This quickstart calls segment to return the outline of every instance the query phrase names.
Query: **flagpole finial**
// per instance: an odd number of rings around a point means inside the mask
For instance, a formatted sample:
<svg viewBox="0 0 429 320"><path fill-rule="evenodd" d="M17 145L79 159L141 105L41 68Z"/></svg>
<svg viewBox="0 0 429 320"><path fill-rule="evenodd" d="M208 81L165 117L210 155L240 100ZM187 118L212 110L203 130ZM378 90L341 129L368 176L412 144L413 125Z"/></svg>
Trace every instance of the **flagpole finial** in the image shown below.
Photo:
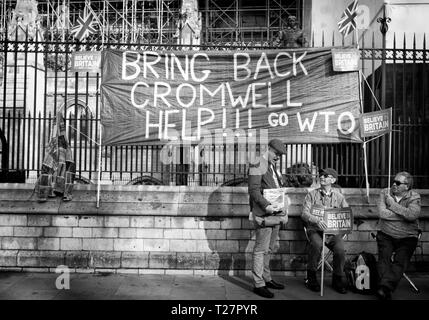
<svg viewBox="0 0 429 320"><path fill-rule="evenodd" d="M390 17L386 17L386 8L384 7L383 13L383 17L378 17L376 21L381 24L380 26L380 30L383 35L384 35L387 33L388 29L388 23L392 22Z"/></svg>
<svg viewBox="0 0 429 320"><path fill-rule="evenodd" d="M380 30L382 34L386 34L388 30L388 23L392 22L391 21L391 18L387 17L382 17L384 18L379 17L377 20L378 23L381 23L380 28Z"/></svg>

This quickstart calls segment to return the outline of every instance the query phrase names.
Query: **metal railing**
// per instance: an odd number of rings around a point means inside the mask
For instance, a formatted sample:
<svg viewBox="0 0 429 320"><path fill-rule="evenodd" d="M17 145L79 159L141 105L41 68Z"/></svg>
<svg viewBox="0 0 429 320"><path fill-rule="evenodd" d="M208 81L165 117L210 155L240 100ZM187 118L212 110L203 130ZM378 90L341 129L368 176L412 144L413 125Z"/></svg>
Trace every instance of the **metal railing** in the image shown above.
<svg viewBox="0 0 429 320"><path fill-rule="evenodd" d="M48 142L55 115L62 107L65 111L69 130L68 135L72 147L79 180L84 183L95 183L97 178L98 151L96 142L99 138L100 93L98 89L100 82L100 74L90 73L71 73L68 68L72 52L83 50L101 50L105 48L131 48L135 50L178 50L184 46L176 44L93 42L80 43L73 41L43 41L37 37L31 41L26 37L20 41L11 41L3 37L0 46L2 58L2 85L0 89L0 125L6 141L0 147L2 160L7 157L7 168L2 166L2 172L20 171L25 173L26 182L34 182L40 170L43 157ZM416 178L416 187L429 188L429 167L424 163L429 156L429 100L427 86L429 78L427 67L429 52L426 47L407 49L392 48L385 51L371 46L366 47L364 38L361 48L361 68L367 76L367 85L363 83L363 99L365 112L379 109L372 95L371 90L378 99L385 93L387 106L392 106L394 110L392 173L404 170L411 172ZM102 183L125 184L210 185L238 185L244 183L247 175L247 165L235 163L229 164L226 157L239 157L239 150L227 151L228 145L214 146L201 150L194 147L178 148L172 152L181 159L198 159L203 151L205 157L211 159L209 163L194 161L182 164L163 164L160 160L161 145L102 146ZM363 153L361 144L288 145L289 154L281 160L281 169L293 186L311 184L311 174L318 167L333 167L340 173L339 185L353 187L364 186ZM388 165L388 140L386 136L368 143L368 159L369 179L371 187L383 187L387 185ZM260 50L271 48L272 42L261 39L247 42L231 42L221 38L216 44L184 45L188 50L197 47L201 50ZM387 69L386 90L382 92L380 71L383 61ZM325 41L322 45L341 45ZM6 146L10 151L5 154Z"/></svg>

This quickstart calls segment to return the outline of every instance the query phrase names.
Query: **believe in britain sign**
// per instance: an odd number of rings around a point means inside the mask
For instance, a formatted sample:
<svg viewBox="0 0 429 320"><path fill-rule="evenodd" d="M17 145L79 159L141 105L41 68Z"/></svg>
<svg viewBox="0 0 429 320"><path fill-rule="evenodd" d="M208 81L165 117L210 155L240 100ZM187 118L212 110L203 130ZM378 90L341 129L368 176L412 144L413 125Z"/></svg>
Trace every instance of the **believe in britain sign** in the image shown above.
<svg viewBox="0 0 429 320"><path fill-rule="evenodd" d="M360 116L361 137L368 137L372 136L381 135L388 133L392 130L392 108L382 110L363 114Z"/></svg>

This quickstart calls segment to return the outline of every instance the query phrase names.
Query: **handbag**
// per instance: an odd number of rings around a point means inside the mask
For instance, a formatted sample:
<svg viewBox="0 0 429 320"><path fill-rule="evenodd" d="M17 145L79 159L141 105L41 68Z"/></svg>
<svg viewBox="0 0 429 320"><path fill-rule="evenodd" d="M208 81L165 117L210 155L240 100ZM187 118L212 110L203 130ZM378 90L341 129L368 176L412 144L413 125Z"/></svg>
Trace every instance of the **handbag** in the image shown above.
<svg viewBox="0 0 429 320"><path fill-rule="evenodd" d="M263 217L264 221L264 226L268 227L275 226L281 224L286 224L288 220L288 217L286 213L286 212L281 211L283 212L277 213L279 214L265 216Z"/></svg>
<svg viewBox="0 0 429 320"><path fill-rule="evenodd" d="M283 211L280 212L276 214L263 216L254 216L254 219L257 224L262 227L271 227L282 224L286 224L288 220L288 215Z"/></svg>

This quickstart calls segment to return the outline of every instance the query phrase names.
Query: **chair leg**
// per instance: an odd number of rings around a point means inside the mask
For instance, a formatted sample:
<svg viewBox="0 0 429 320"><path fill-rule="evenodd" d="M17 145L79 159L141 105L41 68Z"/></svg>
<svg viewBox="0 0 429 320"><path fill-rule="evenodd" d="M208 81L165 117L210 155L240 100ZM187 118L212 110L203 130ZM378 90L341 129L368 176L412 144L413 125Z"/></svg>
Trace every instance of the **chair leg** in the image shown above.
<svg viewBox="0 0 429 320"><path fill-rule="evenodd" d="M415 285L411 279L404 273L403 274L404 278L407 280L412 287L416 293L419 293L420 292L418 288Z"/></svg>
<svg viewBox="0 0 429 320"><path fill-rule="evenodd" d="M325 255L324 260L326 267L332 272L333 272L333 268L332 267L329 263L328 260L332 254L331 250L330 252L329 250ZM318 267L317 269L319 270L321 268L322 264L322 258L319 262Z"/></svg>
<svg viewBox="0 0 429 320"><path fill-rule="evenodd" d="M330 271L333 272L333 268L329 263L329 262L325 260L325 264Z"/></svg>

